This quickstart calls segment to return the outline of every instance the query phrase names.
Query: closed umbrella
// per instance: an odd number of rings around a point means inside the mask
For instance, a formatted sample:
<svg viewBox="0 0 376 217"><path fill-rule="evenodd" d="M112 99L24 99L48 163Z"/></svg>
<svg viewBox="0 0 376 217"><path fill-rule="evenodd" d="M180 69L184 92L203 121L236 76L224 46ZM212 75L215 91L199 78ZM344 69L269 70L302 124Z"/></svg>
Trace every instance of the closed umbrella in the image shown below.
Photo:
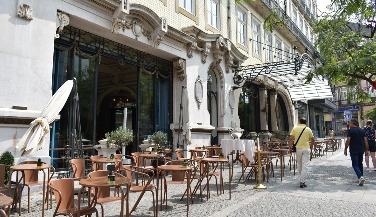
<svg viewBox="0 0 376 217"><path fill-rule="evenodd" d="M69 96L73 86L73 80L68 80L60 87L52 97L45 108L43 110L41 114L38 118L31 122L29 128L15 147L22 151L22 155L30 154L31 152L39 150L43 148L44 144L45 138L49 132L49 125L58 117L59 113L64 106Z"/></svg>

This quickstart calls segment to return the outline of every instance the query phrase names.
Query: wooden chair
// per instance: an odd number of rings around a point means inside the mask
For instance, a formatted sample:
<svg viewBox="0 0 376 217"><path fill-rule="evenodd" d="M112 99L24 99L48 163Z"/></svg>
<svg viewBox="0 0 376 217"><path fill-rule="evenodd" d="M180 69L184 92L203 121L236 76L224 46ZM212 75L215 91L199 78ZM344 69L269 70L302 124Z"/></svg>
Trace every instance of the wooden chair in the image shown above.
<svg viewBox="0 0 376 217"><path fill-rule="evenodd" d="M77 179L78 180L83 178L87 178L85 176L85 159L73 159L69 160L70 165L71 164L73 172L73 178Z"/></svg>
<svg viewBox="0 0 376 217"><path fill-rule="evenodd" d="M13 198L13 207L16 207L18 203L20 207L22 191L22 186L20 186L17 189L16 187L16 186L9 183L6 186L5 183L5 173L7 166L9 169L9 166L4 164L0 164L0 192L2 192L9 196ZM12 197L12 192L8 191L11 190L16 191L14 190L18 189L18 191L15 195L13 191L13 195ZM6 213L8 213L9 215L10 209L5 209ZM14 196L17 196L16 199Z"/></svg>
<svg viewBox="0 0 376 217"><path fill-rule="evenodd" d="M130 214L136 209L139 203L146 191L150 192L152 193L153 201L153 206L154 216L156 216L156 212L157 204L155 204L155 198L154 191L157 191L156 187L152 183L151 185L152 180L150 176L146 173L133 169L132 166L128 165L124 165L123 167L125 171L126 175L131 181L131 186L130 184L129 192L140 192L140 194L137 200L132 208L130 212ZM135 179L137 180L133 180L133 177L137 178ZM137 179L141 178L141 180L140 181Z"/></svg>
<svg viewBox="0 0 376 217"><path fill-rule="evenodd" d="M99 170L103 170L103 163L98 163L92 162L92 170L94 171ZM103 156L91 156L90 159L93 160L101 158L103 158Z"/></svg>
<svg viewBox="0 0 376 217"><path fill-rule="evenodd" d="M178 160L191 160L188 158L184 158L184 154L182 149L176 149L175 152L177 156Z"/></svg>
<svg viewBox="0 0 376 217"><path fill-rule="evenodd" d="M54 194L56 201L56 208L54 212L53 216L62 215L77 216L90 215L96 212L96 216L98 217L98 212L96 208L95 207L87 206L80 206L76 207L75 205L74 198L74 180L76 179L70 178L62 178L64 179L59 179L53 180L49 182L49 186L52 190ZM80 201L77 202L80 203Z"/></svg>
<svg viewBox="0 0 376 217"><path fill-rule="evenodd" d="M241 152L242 164L242 174L239 179L239 181L243 178L244 178L244 182L246 185L246 180L253 176L254 174L255 180L256 181L257 181L258 167L257 158L254 158L255 161L254 162L250 161L249 160L244 154L244 152ZM261 165L262 172L262 176L265 177L265 169L264 165ZM248 172L246 171L249 170Z"/></svg>
<svg viewBox="0 0 376 217"><path fill-rule="evenodd" d="M121 201L122 199L122 197L116 196L116 189L114 189L114 192L112 197L111 194L111 188L109 187L99 187L97 191L97 203L100 204L102 213L102 217L104 217L104 209L103 204L106 203L117 201ZM110 171L106 170L96 170L98 171L94 171L88 174L88 178L108 176ZM127 202L128 204L128 199L127 194L124 199L126 204ZM125 206L128 207L128 205Z"/></svg>

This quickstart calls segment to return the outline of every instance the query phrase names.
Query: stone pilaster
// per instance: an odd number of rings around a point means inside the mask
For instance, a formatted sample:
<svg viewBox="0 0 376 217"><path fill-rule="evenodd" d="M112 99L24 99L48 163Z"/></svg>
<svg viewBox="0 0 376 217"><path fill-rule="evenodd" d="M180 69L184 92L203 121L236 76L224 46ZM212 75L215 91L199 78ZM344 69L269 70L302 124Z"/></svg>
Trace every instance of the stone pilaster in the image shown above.
<svg viewBox="0 0 376 217"><path fill-rule="evenodd" d="M271 120L271 125L269 129L270 131L274 131L278 130L277 120L277 116L276 112L277 112L276 106L277 100L277 93L275 91L271 91L273 92L270 92L270 102L271 112L270 116Z"/></svg>

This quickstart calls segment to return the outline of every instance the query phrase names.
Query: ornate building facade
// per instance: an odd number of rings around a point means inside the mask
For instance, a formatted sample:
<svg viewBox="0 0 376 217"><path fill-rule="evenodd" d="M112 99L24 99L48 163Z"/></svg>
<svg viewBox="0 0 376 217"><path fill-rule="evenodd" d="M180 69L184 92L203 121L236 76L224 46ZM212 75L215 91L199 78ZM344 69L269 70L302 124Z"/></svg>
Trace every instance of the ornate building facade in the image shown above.
<svg viewBox="0 0 376 217"><path fill-rule="evenodd" d="M295 53L314 55L312 25L315 19L316 1L288 0L284 1L260 0L235 5L233 0L224 1L214 0L53 0L40 2L36 0L4 1L2 8L4 12L0 16L0 23L7 31L0 36L3 42L0 50L1 72L3 76L1 88L3 93L0 97L1 151L10 150L18 159L20 152L14 147L26 130L30 121L38 117L54 92L67 80L76 79L79 98L82 142L89 147L104 138L104 134L120 126L133 129L135 141L129 146L128 151L138 150L138 145L156 130L169 133L169 146L187 148L220 143L221 139L230 137L232 131L265 133L277 130L290 130L295 123L298 112L285 81L273 80L273 73L254 76L249 88L243 89L245 82L237 82L236 77L238 67L294 60ZM60 119L52 124L44 148L31 155L49 157L57 160L68 153L61 153L56 150L72 147L72 116L76 115L71 96L60 114ZM266 16L276 8L276 13L287 20L285 24L271 32L264 31L263 24ZM308 98L300 98L295 100L307 102Z"/></svg>

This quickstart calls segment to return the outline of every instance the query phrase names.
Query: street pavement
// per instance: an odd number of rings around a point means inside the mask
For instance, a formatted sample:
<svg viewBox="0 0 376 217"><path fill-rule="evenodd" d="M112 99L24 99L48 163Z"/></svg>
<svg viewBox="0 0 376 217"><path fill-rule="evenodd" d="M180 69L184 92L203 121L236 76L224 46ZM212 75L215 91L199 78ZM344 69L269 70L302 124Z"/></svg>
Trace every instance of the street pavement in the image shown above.
<svg viewBox="0 0 376 217"><path fill-rule="evenodd" d="M245 216L330 216L376 216L376 171L364 171L365 182L364 186L358 186L357 178L351 166L350 156L344 156L343 152L344 144L341 149L334 152L328 152L326 156L314 158L309 162L308 178L306 182L308 186L304 188L299 188L299 176L290 171L286 161L285 176L280 181L280 167L274 168L275 176L270 178L269 182L262 182L268 188L264 190L257 190L252 187L257 184L253 179L246 182L238 182L241 172L241 163L234 163L234 176L232 184L232 191L231 200L229 199L228 180L228 173L226 168L223 172L225 188L225 194L217 195L214 177L210 182L211 198L206 201L206 191L202 192L204 197L202 201L196 196L193 203L189 207L189 216L232 216L236 217ZM168 208L159 211L159 216L186 216L186 200L179 201L185 189L185 185L173 185L168 187ZM23 209L21 216L41 216L41 191L32 191L32 211L27 214L27 197L23 195L22 202ZM138 207L131 215L140 217L153 216L152 199L150 192L146 192ZM120 215L119 201L104 205L105 216L114 217ZM130 207L132 207L139 194L130 192ZM56 205L54 202L53 209L45 210L45 216L51 216ZM101 209L98 204L97 207L100 215ZM19 216L12 212L11 216Z"/></svg>

